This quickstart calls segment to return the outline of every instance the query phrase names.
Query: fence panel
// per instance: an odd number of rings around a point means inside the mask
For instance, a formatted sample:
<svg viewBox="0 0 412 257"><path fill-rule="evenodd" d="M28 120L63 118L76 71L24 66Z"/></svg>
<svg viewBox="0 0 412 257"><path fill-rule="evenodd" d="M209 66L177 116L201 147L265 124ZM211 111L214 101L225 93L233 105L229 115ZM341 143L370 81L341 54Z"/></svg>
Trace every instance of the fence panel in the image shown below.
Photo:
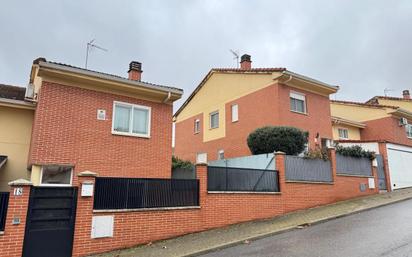
<svg viewBox="0 0 412 257"><path fill-rule="evenodd" d="M336 154L336 158L337 174L349 175L360 176L372 176L372 167L371 160L367 158L357 158L348 156L344 156L340 154Z"/></svg>
<svg viewBox="0 0 412 257"><path fill-rule="evenodd" d="M222 167L208 166L207 180L208 182L208 191L232 191L255 192L279 192L279 185L278 172L273 170L264 170L252 169L234 168Z"/></svg>
<svg viewBox="0 0 412 257"><path fill-rule="evenodd" d="M196 179L196 171L195 167L191 167L193 168L176 168L172 169L172 179Z"/></svg>
<svg viewBox="0 0 412 257"><path fill-rule="evenodd" d="M130 209L149 208L172 207L199 206L199 181L191 179L170 179L114 178L96 178L96 183L94 201L94 210L109 209Z"/></svg>
<svg viewBox="0 0 412 257"><path fill-rule="evenodd" d="M333 182L331 163L329 160L325 161L320 159L306 159L301 157L293 156L286 156L285 160L286 172L286 180L293 181L298 181L321 182Z"/></svg>
<svg viewBox="0 0 412 257"><path fill-rule="evenodd" d="M8 206L9 196L9 192L0 192L0 231L4 231L6 219Z"/></svg>

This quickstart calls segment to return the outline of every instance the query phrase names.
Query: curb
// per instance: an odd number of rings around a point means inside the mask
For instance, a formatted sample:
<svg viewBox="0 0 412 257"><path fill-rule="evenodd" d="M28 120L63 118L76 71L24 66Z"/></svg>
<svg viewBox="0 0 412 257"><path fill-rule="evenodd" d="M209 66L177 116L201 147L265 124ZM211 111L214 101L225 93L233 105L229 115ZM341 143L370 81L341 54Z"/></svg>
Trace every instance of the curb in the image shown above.
<svg viewBox="0 0 412 257"><path fill-rule="evenodd" d="M260 239L287 232L292 231L297 229L297 226L291 226L283 229L245 238L241 240L237 240L223 244L215 246L202 250L187 254L180 256L183 257L193 257L202 255L220 250L231 247L243 244L245 240L251 241L255 241ZM355 210L351 212L345 213L316 220L308 223L314 225L324 223L328 221L348 216L375 209L389 205L401 202L412 199L412 196L408 196L408 197L381 204L374 206L364 208L359 210Z"/></svg>

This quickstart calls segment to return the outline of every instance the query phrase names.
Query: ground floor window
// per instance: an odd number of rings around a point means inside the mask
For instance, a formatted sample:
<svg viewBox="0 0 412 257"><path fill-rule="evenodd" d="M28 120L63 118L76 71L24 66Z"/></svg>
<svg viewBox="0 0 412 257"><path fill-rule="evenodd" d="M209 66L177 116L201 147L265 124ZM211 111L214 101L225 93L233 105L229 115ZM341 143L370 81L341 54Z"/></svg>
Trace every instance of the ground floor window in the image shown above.
<svg viewBox="0 0 412 257"><path fill-rule="evenodd" d="M72 183L73 168L69 166L49 165L45 165L47 166L42 166L41 173L40 183L41 185L52 186L70 186Z"/></svg>

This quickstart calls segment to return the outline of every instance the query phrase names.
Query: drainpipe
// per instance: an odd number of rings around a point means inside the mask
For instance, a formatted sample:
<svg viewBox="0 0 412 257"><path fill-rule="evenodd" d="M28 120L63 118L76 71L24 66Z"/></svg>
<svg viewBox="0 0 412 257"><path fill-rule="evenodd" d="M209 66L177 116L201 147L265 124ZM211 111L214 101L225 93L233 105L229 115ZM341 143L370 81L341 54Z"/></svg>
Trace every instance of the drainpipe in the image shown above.
<svg viewBox="0 0 412 257"><path fill-rule="evenodd" d="M289 82L293 79L293 76L289 74L289 78L284 82L285 84Z"/></svg>

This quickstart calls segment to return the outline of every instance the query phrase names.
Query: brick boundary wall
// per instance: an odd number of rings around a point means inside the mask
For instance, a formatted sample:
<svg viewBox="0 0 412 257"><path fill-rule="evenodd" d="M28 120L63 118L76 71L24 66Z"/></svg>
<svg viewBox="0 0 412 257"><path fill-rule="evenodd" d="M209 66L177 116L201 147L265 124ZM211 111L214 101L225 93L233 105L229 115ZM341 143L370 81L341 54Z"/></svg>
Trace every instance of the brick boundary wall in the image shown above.
<svg viewBox="0 0 412 257"><path fill-rule="evenodd" d="M17 183L11 182L10 189L10 194L8 207L5 227L4 234L0 234L0 256L5 257L21 257L23 250L23 243L25 231L27 213L29 201L31 186L28 180L27 182L23 183ZM22 189L22 195L14 195L14 191L17 187ZM19 224L12 224L15 218L21 219Z"/></svg>
<svg viewBox="0 0 412 257"><path fill-rule="evenodd" d="M93 197L82 197L79 189L73 250L73 256L85 256L96 253L100 253L147 243L154 241L242 222L273 217L294 211L327 204L356 197L369 195L378 193L376 168L372 168L375 179L375 189L367 188L365 192L360 191L360 183L368 184L368 177L343 176L336 175L335 151L331 149L330 153L334 183L318 183L286 182L285 177L285 156L282 152L275 155L276 168L279 172L279 179L280 193L267 194L257 193L211 193L207 191L207 165L201 164L196 166L198 179L200 180L200 207L181 209L147 210L115 212L111 211L104 212L100 211L93 211ZM28 195L24 195L18 203L15 199L10 198L10 204L17 207L9 209L5 234L0 237L0 256L20 256L24 233L24 225L23 214L27 213ZM114 216L114 232L113 237L91 239L92 216ZM89 172L85 172L77 177L80 185L85 182L90 183L95 183L95 175ZM17 226L11 226L11 218L21 212L22 224ZM29 188L24 192L29 192ZM10 239L12 235L14 239Z"/></svg>

